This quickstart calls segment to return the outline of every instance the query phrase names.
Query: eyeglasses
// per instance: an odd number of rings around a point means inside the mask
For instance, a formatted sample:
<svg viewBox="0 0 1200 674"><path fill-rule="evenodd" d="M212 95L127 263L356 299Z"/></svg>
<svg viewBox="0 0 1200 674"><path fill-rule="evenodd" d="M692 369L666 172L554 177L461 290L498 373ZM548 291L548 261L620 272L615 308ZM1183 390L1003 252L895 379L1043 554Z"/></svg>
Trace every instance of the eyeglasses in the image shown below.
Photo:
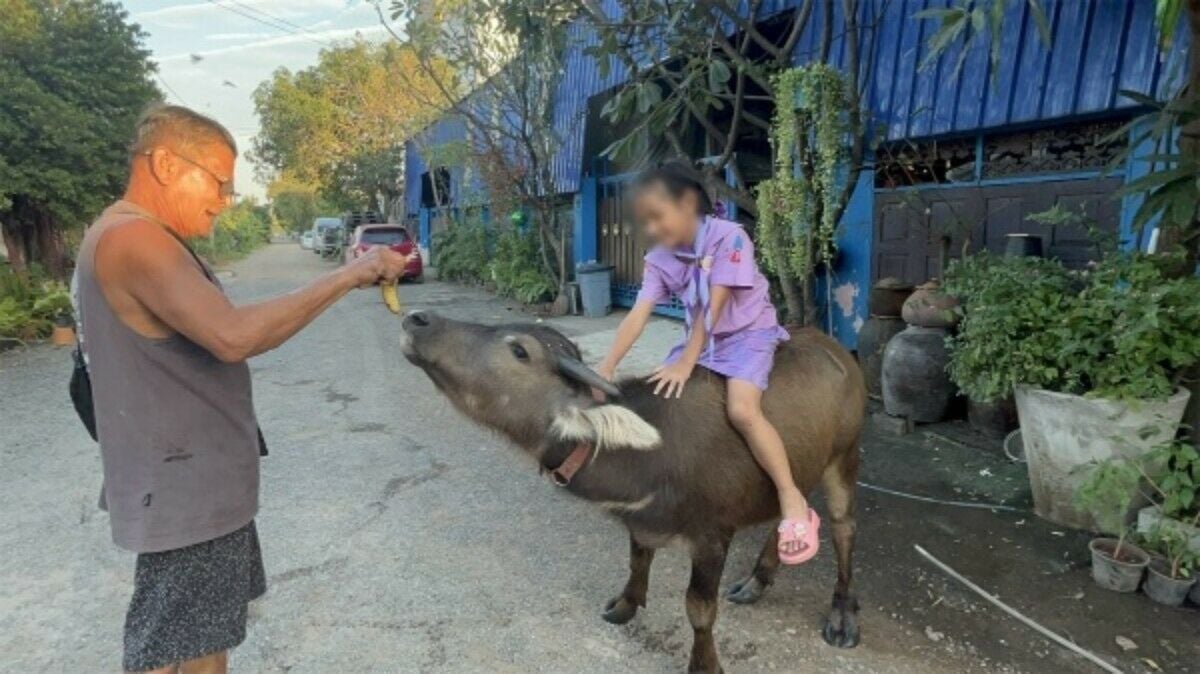
<svg viewBox="0 0 1200 674"><path fill-rule="evenodd" d="M219 190L219 196L226 201L231 201L235 195L233 180L232 178L222 178L210 169L187 157L172 151L173 155L191 165L201 170L214 179L218 186ZM142 154L145 156L149 156L153 153L149 151Z"/></svg>

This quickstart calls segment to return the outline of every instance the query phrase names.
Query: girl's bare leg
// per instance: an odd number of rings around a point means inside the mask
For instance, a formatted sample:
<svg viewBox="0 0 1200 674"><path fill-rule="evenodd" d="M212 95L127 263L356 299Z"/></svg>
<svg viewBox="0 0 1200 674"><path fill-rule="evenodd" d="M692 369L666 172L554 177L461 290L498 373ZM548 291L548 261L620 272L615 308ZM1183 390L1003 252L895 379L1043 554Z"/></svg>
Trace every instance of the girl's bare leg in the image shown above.
<svg viewBox="0 0 1200 674"><path fill-rule="evenodd" d="M729 378L727 382L727 413L731 422L742 435L750 447L757 461L768 474L776 487L782 513L784 519L807 520L808 505L804 496L796 484L791 471L783 441L777 431L763 413L761 406L762 391L748 381ZM793 553L798 552L802 543L798 541L793 541L784 548L784 552Z"/></svg>

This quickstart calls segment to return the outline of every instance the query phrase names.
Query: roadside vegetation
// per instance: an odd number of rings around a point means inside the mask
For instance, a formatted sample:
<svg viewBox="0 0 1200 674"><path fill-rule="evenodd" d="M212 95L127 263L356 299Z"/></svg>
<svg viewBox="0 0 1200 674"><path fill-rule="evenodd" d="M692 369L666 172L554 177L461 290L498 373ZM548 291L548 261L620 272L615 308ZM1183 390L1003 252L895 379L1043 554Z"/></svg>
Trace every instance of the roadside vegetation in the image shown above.
<svg viewBox="0 0 1200 674"><path fill-rule="evenodd" d="M44 338L49 335L57 318L61 316L69 316L71 309L67 287L64 283L50 279L39 266L30 267L24 275L18 275L8 264L0 263L0 349L15 343L21 343Z"/></svg>
<svg viewBox="0 0 1200 674"><path fill-rule="evenodd" d="M547 273L541 263L540 241L537 229L509 223L501 227L488 226L478 216L459 219L433 238L434 262L439 279L486 286L499 294L526 304L536 304L553 299L558 291L555 279Z"/></svg>
<svg viewBox="0 0 1200 674"><path fill-rule="evenodd" d="M244 200L224 211L217 220L210 237L192 242L194 250L211 264L218 265L230 262L244 257L258 247L267 243L270 237L270 217L267 209L251 200Z"/></svg>

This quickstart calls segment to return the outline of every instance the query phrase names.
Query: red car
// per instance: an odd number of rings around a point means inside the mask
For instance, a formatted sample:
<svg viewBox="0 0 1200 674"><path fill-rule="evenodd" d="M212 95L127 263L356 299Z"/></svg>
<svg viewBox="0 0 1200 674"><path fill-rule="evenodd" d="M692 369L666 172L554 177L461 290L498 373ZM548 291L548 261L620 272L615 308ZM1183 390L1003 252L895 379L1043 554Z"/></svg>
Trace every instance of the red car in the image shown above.
<svg viewBox="0 0 1200 674"><path fill-rule="evenodd" d="M401 279L420 282L423 276L423 260L406 228L400 225L390 224L369 224L356 227L346 253L346 261L356 258L375 246L386 246L399 253L407 255L417 249L417 256L408 263Z"/></svg>

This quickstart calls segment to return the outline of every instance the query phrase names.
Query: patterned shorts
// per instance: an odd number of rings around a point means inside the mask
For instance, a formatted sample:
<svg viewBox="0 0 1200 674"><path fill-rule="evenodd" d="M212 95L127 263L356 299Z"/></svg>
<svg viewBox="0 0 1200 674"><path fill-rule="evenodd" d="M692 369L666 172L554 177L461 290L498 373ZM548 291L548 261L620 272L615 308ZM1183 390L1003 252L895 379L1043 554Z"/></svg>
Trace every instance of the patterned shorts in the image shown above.
<svg viewBox="0 0 1200 674"><path fill-rule="evenodd" d="M212 540L170 551L138 554L133 595L126 618L124 641L124 670L132 672L147 671L226 650L239 644L245 639L248 602L261 596L267 587L255 525L252 521L241 529Z"/></svg>

